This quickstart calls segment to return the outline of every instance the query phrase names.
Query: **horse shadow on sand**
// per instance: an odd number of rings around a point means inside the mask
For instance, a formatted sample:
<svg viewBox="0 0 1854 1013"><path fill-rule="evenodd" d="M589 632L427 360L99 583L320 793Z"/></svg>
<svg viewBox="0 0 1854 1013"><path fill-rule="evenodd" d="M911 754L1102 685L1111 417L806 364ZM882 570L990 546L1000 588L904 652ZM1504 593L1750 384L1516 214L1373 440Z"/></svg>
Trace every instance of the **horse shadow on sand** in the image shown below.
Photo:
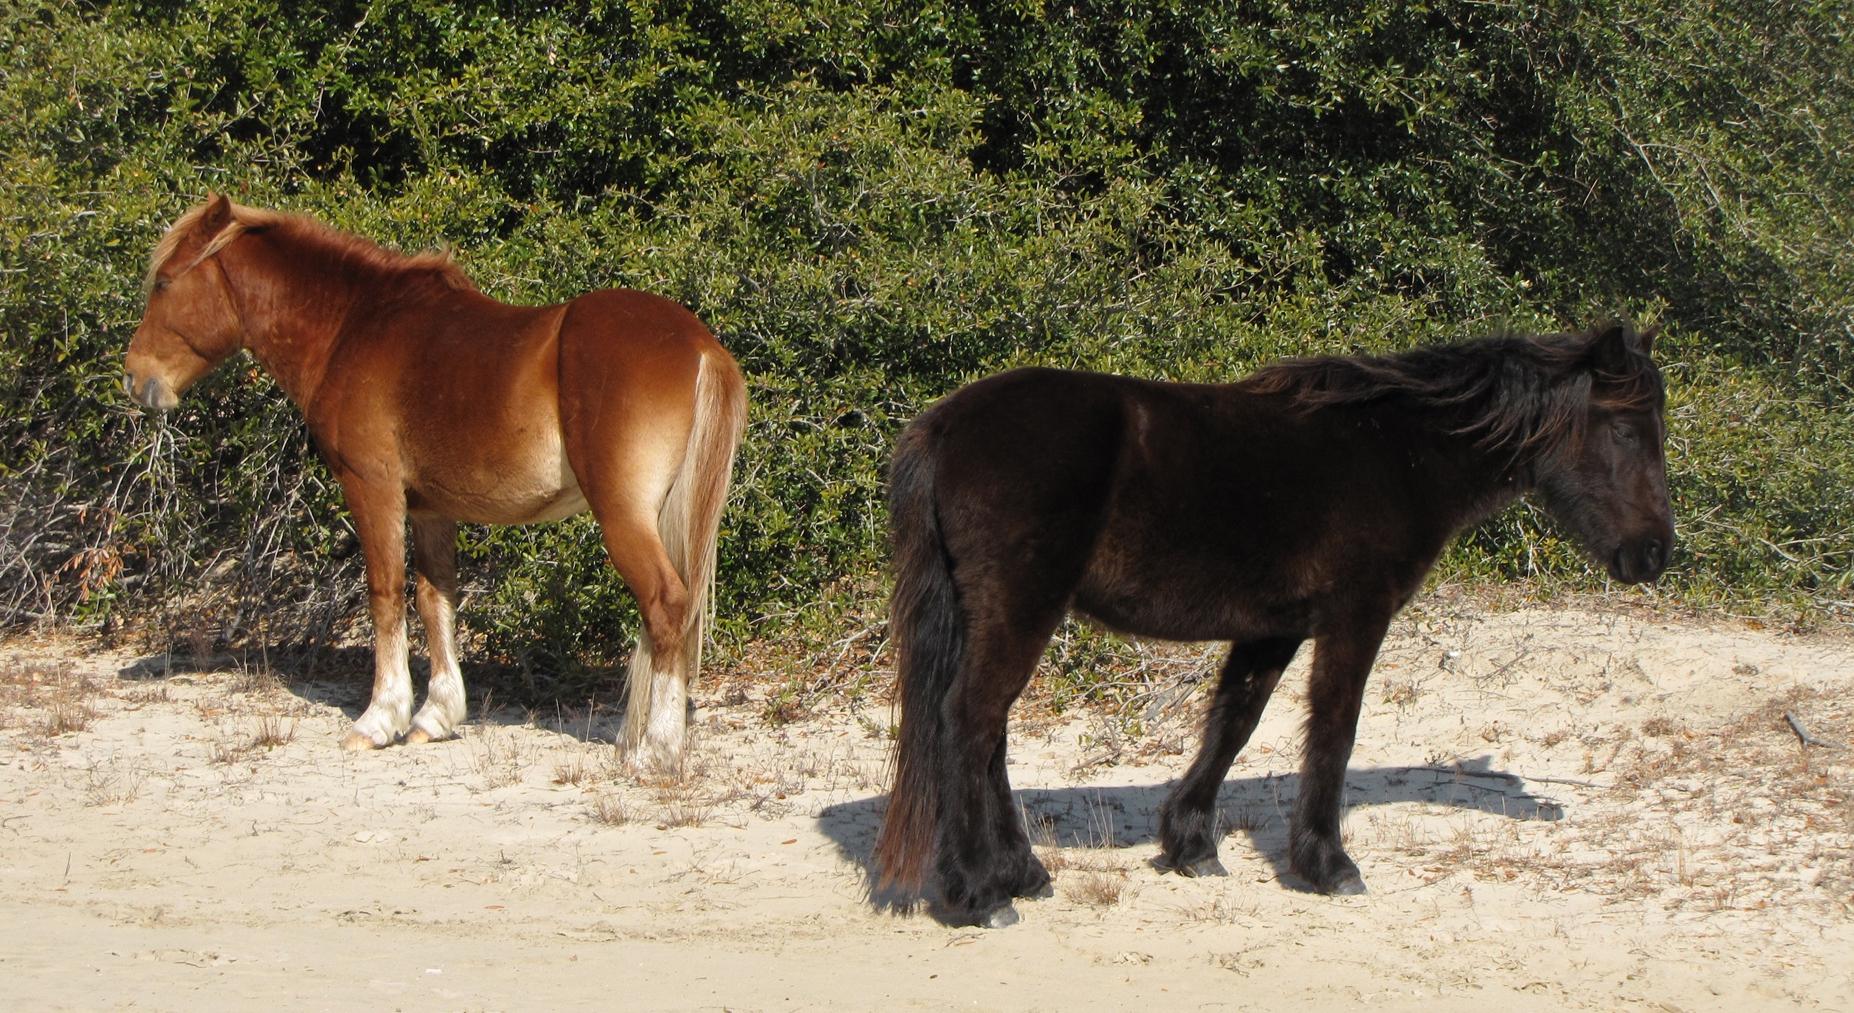
<svg viewBox="0 0 1854 1013"><path fill-rule="evenodd" d="M193 654L179 650L147 654L118 669L117 676L125 682L156 682L196 676L233 676L232 691L268 685L277 687L307 702L338 709L350 723L364 712L370 700L375 656L372 646L301 645L289 642L230 653ZM536 686L534 674L515 665L474 663L464 667L469 716L464 726L532 725L563 733L585 742L616 742L624 720L624 675L622 667L588 670L578 681L599 688L578 703L567 703L570 694L545 685ZM415 652L409 661L417 706L422 703L428 682L429 661Z"/></svg>
<svg viewBox="0 0 1854 1013"><path fill-rule="evenodd" d="M1347 770L1346 797L1348 809L1399 803L1414 803L1479 812L1505 819L1554 822L1565 817L1561 803L1527 789L1524 776L1492 769L1491 757L1481 756L1450 767L1390 766ZM1173 785L1165 784L1014 790L1013 795L1034 844L1067 847L1152 847L1151 867L1162 869L1157 852L1159 810ZM1288 819L1301 782L1297 772L1226 779L1218 794L1219 849L1226 857L1244 846L1265 857L1282 886L1300 893L1312 888L1289 869ZM860 867L873 885L872 845L888 800L884 794L830 806L819 812L818 827L837 847L842 858ZM877 904L893 903L891 898L875 897Z"/></svg>

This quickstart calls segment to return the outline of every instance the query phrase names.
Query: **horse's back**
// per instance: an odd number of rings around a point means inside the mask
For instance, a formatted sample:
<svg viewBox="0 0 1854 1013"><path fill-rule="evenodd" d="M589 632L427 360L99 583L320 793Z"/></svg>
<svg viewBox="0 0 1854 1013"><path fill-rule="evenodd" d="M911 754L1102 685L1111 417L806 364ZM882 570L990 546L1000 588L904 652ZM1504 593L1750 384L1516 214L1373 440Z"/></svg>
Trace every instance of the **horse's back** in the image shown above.
<svg viewBox="0 0 1854 1013"><path fill-rule="evenodd" d="M1068 490L1068 485L1098 481L1110 471L1130 413L1125 379L1106 375L1033 367L995 375L964 386L923 412L910 427L911 445L933 456L943 470L939 485L944 493L955 493L964 486L987 496L1047 498Z"/></svg>
<svg viewBox="0 0 1854 1013"><path fill-rule="evenodd" d="M570 329L575 336L615 348L645 350L670 346L687 346L705 350L719 347L712 333L691 310L671 299L652 293L626 288L611 288L588 292L566 303L567 318L563 323L563 333Z"/></svg>
<svg viewBox="0 0 1854 1013"><path fill-rule="evenodd" d="M1298 625L1302 596L1325 577L1294 565L1334 531L1323 521L1336 496L1326 426L1284 410L1279 397L1253 395L1233 386L1188 384L1039 368L1002 373L962 388L923 413L905 440L907 453L933 455L937 504L948 550L966 570L1037 569L1079 609L1128 632L1182 639L1214 639L1273 624L1269 614Z"/></svg>

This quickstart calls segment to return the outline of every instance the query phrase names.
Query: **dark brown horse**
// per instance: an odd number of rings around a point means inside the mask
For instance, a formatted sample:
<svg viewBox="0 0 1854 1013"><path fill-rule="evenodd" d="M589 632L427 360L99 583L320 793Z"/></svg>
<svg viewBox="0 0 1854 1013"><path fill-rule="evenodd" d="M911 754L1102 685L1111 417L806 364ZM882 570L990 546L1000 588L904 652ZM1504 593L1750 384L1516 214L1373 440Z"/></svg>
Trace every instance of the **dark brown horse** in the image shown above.
<svg viewBox="0 0 1854 1013"><path fill-rule="evenodd" d="M1663 383L1650 355L1653 334L1614 324L1582 335L1498 338L1377 357L1284 361L1233 385L1174 384L1043 369L1017 370L968 385L924 412L902 434L891 466L890 504L897 573L892 609L901 714L893 789L876 849L877 890L895 901L925 894L945 921L1008 925L1013 897L1044 893L1050 878L1031 850L1008 793L1006 718L1064 613L1076 611L1124 632L1174 639L1233 641L1208 712L1204 746L1161 810L1161 863L1187 875L1221 874L1212 819L1216 791L1302 641L1315 640L1303 775L1290 830L1290 868L1321 893L1362 893L1365 884L1339 841L1342 790L1367 676L1386 630L1454 534L1529 492L1619 581L1653 581L1663 570L1674 540L1663 460Z"/></svg>
<svg viewBox="0 0 1854 1013"><path fill-rule="evenodd" d="M148 306L126 355L126 388L143 406L166 411L193 382L242 347L249 350L304 412L315 443L343 488L364 551L376 643L375 680L370 704L343 743L354 750L453 737L467 707L451 629L456 598L455 545L458 522L513 524L557 520L590 508L600 524L610 560L638 599L644 626L631 660L625 743L638 763L677 766L683 748L688 680L697 672L714 569L717 526L745 416L744 382L734 361L693 314L668 300L635 291L605 290L549 307L517 307L486 298L445 256L403 256L303 217L239 206L218 195L183 215L158 244L147 275ZM426 703L414 716L406 643L404 596L406 523L411 518L417 601L428 635L432 674Z"/></svg>

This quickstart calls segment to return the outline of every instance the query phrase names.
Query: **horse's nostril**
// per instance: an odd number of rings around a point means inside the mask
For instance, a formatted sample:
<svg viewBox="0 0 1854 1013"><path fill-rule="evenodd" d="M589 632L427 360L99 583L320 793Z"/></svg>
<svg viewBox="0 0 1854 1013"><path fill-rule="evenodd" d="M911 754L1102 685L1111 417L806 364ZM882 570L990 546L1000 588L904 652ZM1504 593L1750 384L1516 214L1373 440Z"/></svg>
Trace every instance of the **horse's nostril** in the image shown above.
<svg viewBox="0 0 1854 1013"><path fill-rule="evenodd" d="M1643 557L1650 571L1660 571L1665 561L1665 547L1662 541L1658 539L1650 539L1643 545Z"/></svg>

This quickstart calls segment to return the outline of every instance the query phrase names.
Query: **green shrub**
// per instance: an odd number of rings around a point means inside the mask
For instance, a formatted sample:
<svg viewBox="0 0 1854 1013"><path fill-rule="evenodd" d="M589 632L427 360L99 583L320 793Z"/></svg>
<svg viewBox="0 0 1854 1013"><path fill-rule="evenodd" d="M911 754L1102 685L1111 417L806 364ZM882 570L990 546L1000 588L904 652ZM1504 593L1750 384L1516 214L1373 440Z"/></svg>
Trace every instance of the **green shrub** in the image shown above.
<svg viewBox="0 0 1854 1013"><path fill-rule="evenodd" d="M1738 610L1846 617L1854 546L1850 214L1854 191L1849 15L1833 6L1731 2L1698 11L1639 2L1350 4L589 2L532 14L525 5L392 0L315 8L244 0L104 4L26 0L0 12L0 251L0 623L101 623L173 609L227 638L328 639L361 617L356 541L295 411L242 359L199 388L167 422L143 418L119 396L120 356L140 312L141 263L166 224L210 189L298 211L408 250L448 245L488 293L538 303L613 284L656 290L695 308L746 367L754 408L723 540L719 611L727 645L837 642L834 624L881 609L884 463L894 434L921 406L963 382L1015 364L1043 363L1185 379L1230 378L1279 355L1393 348L1502 329L1557 329L1617 311L1661 319L1672 384L1671 463L1683 544L1667 593ZM636 622L587 519L536 528L466 531L466 622L479 656L519 664L541 696L574 671L621 661ZM1447 578L1593 587L1602 579L1523 507L1476 531L1445 560Z"/></svg>

